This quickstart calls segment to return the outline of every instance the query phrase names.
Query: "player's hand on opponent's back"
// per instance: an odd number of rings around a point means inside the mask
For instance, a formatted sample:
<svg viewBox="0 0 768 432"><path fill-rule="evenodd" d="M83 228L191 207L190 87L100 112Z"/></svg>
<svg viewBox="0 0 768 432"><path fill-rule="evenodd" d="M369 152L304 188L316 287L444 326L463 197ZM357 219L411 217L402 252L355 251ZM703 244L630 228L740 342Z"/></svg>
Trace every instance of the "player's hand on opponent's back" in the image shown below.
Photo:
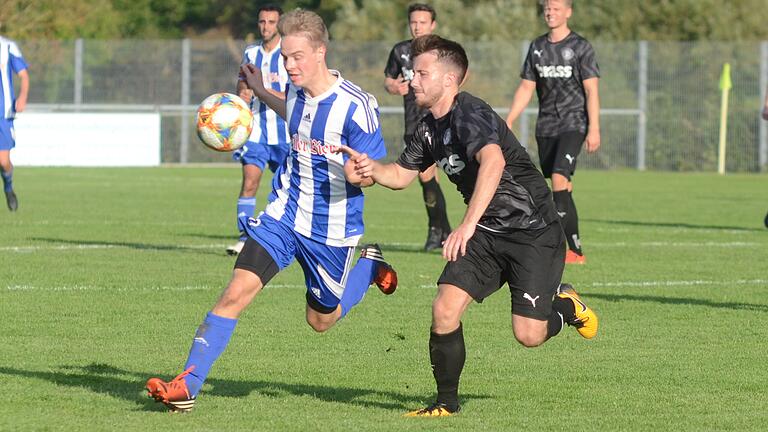
<svg viewBox="0 0 768 432"><path fill-rule="evenodd" d="M265 90L263 82L263 78L260 70L251 64L245 64L241 66L240 71L244 80L250 89L258 96L260 92Z"/></svg>
<svg viewBox="0 0 768 432"><path fill-rule="evenodd" d="M466 246L469 239L473 236L476 229L476 224L473 224L464 222L454 229L447 237L443 244L443 257L449 261L456 261L460 256L464 256L466 253Z"/></svg>
<svg viewBox="0 0 768 432"><path fill-rule="evenodd" d="M348 154L349 158L344 165L344 170L345 176L348 182L354 185L359 185L371 177L373 169L372 161L368 157L367 153L360 153L350 147L343 145L338 148L337 152Z"/></svg>

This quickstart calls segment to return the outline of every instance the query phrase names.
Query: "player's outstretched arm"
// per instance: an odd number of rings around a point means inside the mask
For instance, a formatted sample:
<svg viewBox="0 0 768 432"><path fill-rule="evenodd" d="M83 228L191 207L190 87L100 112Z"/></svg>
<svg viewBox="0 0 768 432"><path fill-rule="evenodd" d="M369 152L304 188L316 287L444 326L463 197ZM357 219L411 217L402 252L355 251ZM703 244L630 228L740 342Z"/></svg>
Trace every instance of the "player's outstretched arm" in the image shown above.
<svg viewBox="0 0 768 432"><path fill-rule="evenodd" d="M338 151L346 154L350 157L345 164L344 168L347 181L353 184L363 187L370 186L375 182L394 190L402 189L408 186L418 175L418 171L412 170L408 170L395 163L383 164L369 158L367 154L358 152L347 146L340 146Z"/></svg>
<svg viewBox="0 0 768 432"><path fill-rule="evenodd" d="M516 91L511 104L509 113L506 120L507 125L511 129L513 124L527 106L531 99L536 87L535 81L531 81L526 79L522 79Z"/></svg>
<svg viewBox="0 0 768 432"><path fill-rule="evenodd" d="M245 64L241 66L241 73L247 85L261 101L265 103L281 117L284 119L286 118L286 110L285 101L271 93L269 90L264 87L261 71L252 64Z"/></svg>
<svg viewBox="0 0 768 432"><path fill-rule="evenodd" d="M584 88L586 96L587 112L589 125L585 142L586 149L588 153L592 153L598 150L601 144L600 129L600 108L598 88L598 77L593 77L583 81Z"/></svg>

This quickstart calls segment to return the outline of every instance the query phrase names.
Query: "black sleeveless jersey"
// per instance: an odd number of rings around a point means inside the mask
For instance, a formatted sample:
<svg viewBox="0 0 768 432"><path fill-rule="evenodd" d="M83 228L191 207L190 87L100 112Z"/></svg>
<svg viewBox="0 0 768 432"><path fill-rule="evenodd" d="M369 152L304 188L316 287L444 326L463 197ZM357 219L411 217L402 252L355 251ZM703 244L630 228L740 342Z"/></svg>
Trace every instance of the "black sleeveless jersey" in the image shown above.
<svg viewBox="0 0 768 432"><path fill-rule="evenodd" d="M411 44L412 40L406 40L398 43L392 48L384 71L386 77L395 79L401 76L407 81L411 81L414 75L411 54ZM427 110L422 109L417 106L412 88L409 85L409 91L404 97L404 103L405 139L414 132L417 122L426 114Z"/></svg>
<svg viewBox="0 0 768 432"><path fill-rule="evenodd" d="M546 137L559 135L565 132L576 131L587 133L588 119L586 108L586 96L582 81L599 75L599 69L592 46L586 39L572 31L565 39L556 43L549 42L547 34L538 37L531 44L522 68L521 78L536 82L536 88L539 104L539 112L536 128L536 135Z"/></svg>
<svg viewBox="0 0 768 432"><path fill-rule="evenodd" d="M451 112L436 120L430 112L417 124L416 131L408 140L406 148L396 162L405 169L423 171L435 163L444 171L468 204L473 194L480 165L475 157L478 151L487 145L499 145L506 163L499 185L478 226L490 231L503 232L542 228L558 219L550 191L544 178L531 161L527 153L507 126L505 122L488 104L466 92L462 92L457 95Z"/></svg>

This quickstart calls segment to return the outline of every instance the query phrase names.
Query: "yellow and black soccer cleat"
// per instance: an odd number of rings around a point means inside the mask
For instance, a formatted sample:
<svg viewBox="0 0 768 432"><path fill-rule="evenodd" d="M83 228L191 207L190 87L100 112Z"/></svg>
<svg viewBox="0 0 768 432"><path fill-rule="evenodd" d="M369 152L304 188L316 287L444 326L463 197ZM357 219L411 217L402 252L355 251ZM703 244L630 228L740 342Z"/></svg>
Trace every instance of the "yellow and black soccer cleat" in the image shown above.
<svg viewBox="0 0 768 432"><path fill-rule="evenodd" d="M456 410L451 410L444 404L436 402L428 407L406 413L403 417L441 417L452 416L459 412L460 408L458 406Z"/></svg>
<svg viewBox="0 0 768 432"><path fill-rule="evenodd" d="M595 337L597 333L599 324L597 314L585 304L570 284L561 284L557 296L560 298L572 301L574 305L575 314L575 318L567 323L575 327L581 336L587 339L591 339Z"/></svg>

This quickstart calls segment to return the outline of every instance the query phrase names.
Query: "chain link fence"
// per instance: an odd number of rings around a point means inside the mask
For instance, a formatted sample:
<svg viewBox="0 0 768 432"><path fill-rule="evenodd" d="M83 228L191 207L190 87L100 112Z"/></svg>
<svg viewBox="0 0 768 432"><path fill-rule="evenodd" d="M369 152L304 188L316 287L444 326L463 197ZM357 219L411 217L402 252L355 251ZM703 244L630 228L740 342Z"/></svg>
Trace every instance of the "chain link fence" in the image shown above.
<svg viewBox="0 0 768 432"><path fill-rule="evenodd" d="M766 123L759 118L768 78L768 42L713 43L703 42L596 42L595 47L602 74L600 83L602 144L600 152L580 158L580 166L598 169L622 168L685 171L716 171L721 95L718 85L723 63L731 63L733 86L730 95L727 165L728 172L756 172L768 169ZM162 114L162 159L163 163L228 162L229 155L214 153L200 145L194 133L194 117L197 103L213 92L234 91L236 76L245 42L233 40L38 40L18 41L31 69L30 110L39 112L150 111ZM335 41L330 45L328 64L378 98L381 108L383 133L392 159L399 154L403 127L401 98L387 94L383 88L383 69L392 43ZM525 41L473 42L464 44L470 58L470 77L464 89L488 101L504 117L519 82L520 66L529 42ZM536 98L515 126L515 133L536 159L535 131Z"/></svg>

